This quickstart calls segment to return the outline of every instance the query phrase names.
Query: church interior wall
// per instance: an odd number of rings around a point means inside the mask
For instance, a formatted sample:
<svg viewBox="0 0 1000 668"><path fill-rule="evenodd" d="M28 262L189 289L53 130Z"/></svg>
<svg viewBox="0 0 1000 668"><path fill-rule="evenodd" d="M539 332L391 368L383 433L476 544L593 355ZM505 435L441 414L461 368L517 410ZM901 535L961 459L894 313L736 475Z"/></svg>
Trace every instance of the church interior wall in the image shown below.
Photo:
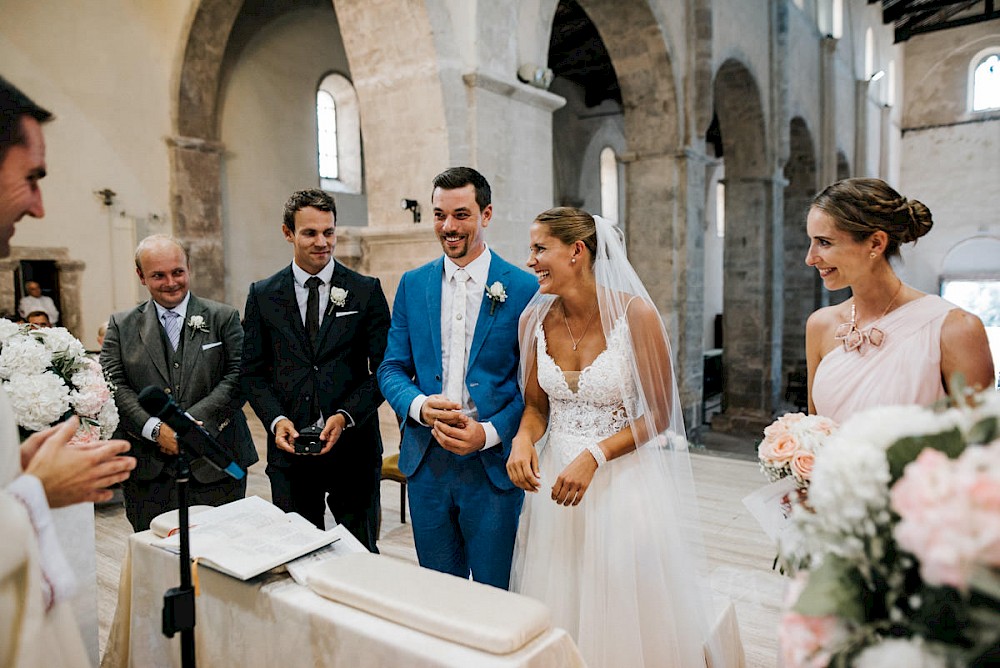
<svg viewBox="0 0 1000 668"><path fill-rule="evenodd" d="M184 1L139 6L123 0L109 0L80 11L70 11L58 0L14 0L3 4L4 21L0 22L0 59L3 74L57 116L46 128L48 175L43 184L46 217L41 220L26 219L19 224L12 245L30 247L67 246L70 258L86 264L81 279L81 324L76 333L88 348L96 347L96 329L114 311L133 307L141 289L135 276L131 244L118 244L115 237L159 230L157 220L169 229L169 163L165 138L171 134L172 72L192 3ZM96 191L108 188L116 193L111 206L104 206Z"/></svg>
<svg viewBox="0 0 1000 668"><path fill-rule="evenodd" d="M1000 48L1000 21L994 21L913 37L905 46L905 89L900 164L900 189L904 195L920 200L930 208L934 219L934 228L914 246L905 250L901 272L906 280L921 290L936 293L948 251L966 241L980 235L1000 235L1000 191L996 186L1000 165L1000 112L971 112L969 101L969 70L972 59L984 49L993 46ZM1000 274L999 259L993 271Z"/></svg>
<svg viewBox="0 0 1000 668"><path fill-rule="evenodd" d="M831 30L833 0L788 0L787 62L774 62L773 6L766 0L577 0L598 28L618 75L626 108L610 103L586 110L579 87L560 79L547 92L517 81L518 66L546 64L556 0L492 3L451 0L399 3L364 3L312 0L275 20L262 23L226 64L221 87L200 92L219 97L217 137L209 130L196 138L219 142L222 167L221 236L226 300L241 308L248 283L288 263L289 249L280 237L280 206L293 188L316 186L314 92L321 75L335 70L350 76L359 95L366 185L361 196L338 195L342 240L362 258L361 268L381 277L391 300L398 274L438 253L432 230L430 180L447 165L476 165L493 181L496 216L487 237L493 249L521 265L529 226L536 213L555 204L573 204L600 211L598 151L612 145L621 160L621 205L637 245L635 262L676 333L714 344L714 317L724 302L723 239L715 235L715 184L721 177L778 179L763 188L746 182L729 189L734 214L726 221L731 233L753 223L754 253L766 253L769 234L795 234L800 213L782 205L781 173L791 118L801 118L814 148L817 189L837 157L837 176L877 174L932 208L936 229L904 254L903 276L917 287L935 292L945 254L963 240L997 232L1000 195L994 186L1000 163L1000 113L972 115L967 110L968 63L977 52L997 42L997 21L915 37L903 46L893 45L892 26L881 25L880 7L863 0L844 0L844 33L834 46L831 81L824 81L823 37ZM178 133L178 82L192 16L207 0L138 5L121 0L107 0L84 12L70 12L53 0L10 0L0 32L1 72L58 115L47 129L50 175L44 184L48 216L19 225L14 246L68 246L72 260L83 262L81 337L91 347L98 322L144 295L133 274L130 247L147 232L184 229L173 208L177 178L168 144ZM723 122L724 165L701 153L703 116L733 103L720 95L743 96L752 82L755 117ZM895 62L897 95L889 108L888 76L863 88L866 28L875 30L875 70ZM759 304L775 286L762 283L740 295L759 319L769 315ZM774 344L767 336L727 359L766 358ZM399 205L401 198L418 199L424 212L419 228ZM697 377L685 366L682 394L693 397ZM741 74L720 89L715 79L736 64ZM106 187L116 192L106 207L93 192Z"/></svg>
<svg viewBox="0 0 1000 668"><path fill-rule="evenodd" d="M227 300L242 310L250 283L273 273L289 262L289 248L280 231L283 203L294 190L319 187L317 156L316 88L325 74L336 71L350 79L350 71L337 20L331 6L290 11L262 27L241 50L237 61L231 65L221 97L221 138L225 148L223 156L223 245L225 253ZM366 196L336 192L338 229L367 225Z"/></svg>

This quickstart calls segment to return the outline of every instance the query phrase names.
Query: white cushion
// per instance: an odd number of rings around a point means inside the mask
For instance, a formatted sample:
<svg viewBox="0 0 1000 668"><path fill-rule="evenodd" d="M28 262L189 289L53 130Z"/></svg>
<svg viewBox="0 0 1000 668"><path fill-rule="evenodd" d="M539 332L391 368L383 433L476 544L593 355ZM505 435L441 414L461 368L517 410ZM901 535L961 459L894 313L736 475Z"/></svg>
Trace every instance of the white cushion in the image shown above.
<svg viewBox="0 0 1000 668"><path fill-rule="evenodd" d="M357 553L330 560L315 567L307 580L311 589L322 596L430 635L494 654L506 654L516 651L550 628L550 611L545 605L531 598L428 569L382 555Z"/></svg>

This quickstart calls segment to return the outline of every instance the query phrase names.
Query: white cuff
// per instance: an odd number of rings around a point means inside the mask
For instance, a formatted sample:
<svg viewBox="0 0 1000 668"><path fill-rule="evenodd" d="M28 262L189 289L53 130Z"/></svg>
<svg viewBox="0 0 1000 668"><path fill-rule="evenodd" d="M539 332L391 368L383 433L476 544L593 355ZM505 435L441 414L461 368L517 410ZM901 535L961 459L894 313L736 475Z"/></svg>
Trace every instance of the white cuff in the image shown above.
<svg viewBox="0 0 1000 668"><path fill-rule="evenodd" d="M422 421L421 414L422 406L428 397L423 394L419 394L411 403L408 412L408 416L423 426L427 427L431 426Z"/></svg>
<svg viewBox="0 0 1000 668"><path fill-rule="evenodd" d="M150 417L143 426L141 434L145 439L156 442L152 435L152 432L155 427L163 421L156 417Z"/></svg>
<svg viewBox="0 0 1000 668"><path fill-rule="evenodd" d="M284 415L280 415L274 419L270 425L270 432L273 436L275 433L275 429L276 425L280 420L287 419Z"/></svg>
<svg viewBox="0 0 1000 668"><path fill-rule="evenodd" d="M486 436L486 442L482 449L484 450L500 444L501 440L497 431L491 422L481 422Z"/></svg>

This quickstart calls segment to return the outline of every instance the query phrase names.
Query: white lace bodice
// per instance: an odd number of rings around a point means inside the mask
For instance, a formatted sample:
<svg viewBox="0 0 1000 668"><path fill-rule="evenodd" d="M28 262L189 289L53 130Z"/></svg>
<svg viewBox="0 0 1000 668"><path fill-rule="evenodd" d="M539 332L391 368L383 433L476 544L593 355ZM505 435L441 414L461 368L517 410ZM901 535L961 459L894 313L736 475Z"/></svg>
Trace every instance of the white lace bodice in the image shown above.
<svg viewBox="0 0 1000 668"><path fill-rule="evenodd" d="M580 453L587 443L600 441L628 426L629 410L634 409L636 393L631 373L628 351L627 325L623 321L614 327L607 341L607 346L590 365L581 371L576 392L571 390L563 371L547 352L547 344L543 328L539 324L537 336L537 373L539 385L549 396L549 447L555 449L563 465L567 464Z"/></svg>

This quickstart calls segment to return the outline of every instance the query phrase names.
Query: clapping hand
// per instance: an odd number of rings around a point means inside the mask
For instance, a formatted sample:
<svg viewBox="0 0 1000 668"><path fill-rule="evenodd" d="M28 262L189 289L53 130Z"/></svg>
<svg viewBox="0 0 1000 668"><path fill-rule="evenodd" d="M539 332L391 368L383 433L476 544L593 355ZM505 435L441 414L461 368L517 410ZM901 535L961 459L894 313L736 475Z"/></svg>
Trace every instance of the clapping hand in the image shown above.
<svg viewBox="0 0 1000 668"><path fill-rule="evenodd" d="M76 432L79 425L79 419L74 417L59 425L32 435L20 446L25 473L37 477L42 483L50 507L57 508L83 502L99 502L109 500L113 494L109 487L128 478L136 463L135 458L117 456L130 450L130 444L124 440L99 441L78 446L67 447L68 442Z"/></svg>

